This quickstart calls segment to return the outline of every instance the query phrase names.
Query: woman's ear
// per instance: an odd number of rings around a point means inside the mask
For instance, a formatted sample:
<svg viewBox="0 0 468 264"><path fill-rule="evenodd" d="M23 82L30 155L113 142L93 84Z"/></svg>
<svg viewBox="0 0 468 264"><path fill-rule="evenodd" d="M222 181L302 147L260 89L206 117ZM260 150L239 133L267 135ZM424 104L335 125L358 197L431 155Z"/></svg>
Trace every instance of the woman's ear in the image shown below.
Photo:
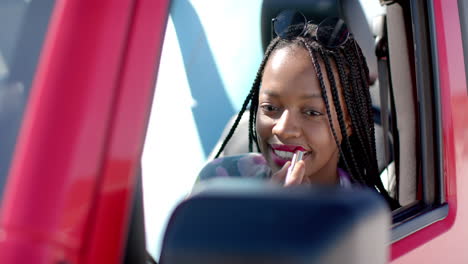
<svg viewBox="0 0 468 264"><path fill-rule="evenodd" d="M349 114L348 114L345 120L346 133L348 137L351 136L352 132L352 128L351 121L349 117Z"/></svg>

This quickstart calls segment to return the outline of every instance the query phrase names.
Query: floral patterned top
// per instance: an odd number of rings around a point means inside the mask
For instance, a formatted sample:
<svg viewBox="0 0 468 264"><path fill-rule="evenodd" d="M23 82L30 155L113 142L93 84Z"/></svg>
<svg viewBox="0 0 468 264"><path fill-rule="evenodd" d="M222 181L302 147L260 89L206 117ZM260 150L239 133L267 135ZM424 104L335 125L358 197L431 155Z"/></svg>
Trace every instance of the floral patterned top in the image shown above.
<svg viewBox="0 0 468 264"><path fill-rule="evenodd" d="M258 153L249 153L235 156L229 156L216 159L208 163L201 171L196 182L218 177L250 177L254 178L267 179L271 177L271 170L262 154ZM340 186L347 188L351 188L352 184L348 173L340 168L338 168L338 174L340 181Z"/></svg>

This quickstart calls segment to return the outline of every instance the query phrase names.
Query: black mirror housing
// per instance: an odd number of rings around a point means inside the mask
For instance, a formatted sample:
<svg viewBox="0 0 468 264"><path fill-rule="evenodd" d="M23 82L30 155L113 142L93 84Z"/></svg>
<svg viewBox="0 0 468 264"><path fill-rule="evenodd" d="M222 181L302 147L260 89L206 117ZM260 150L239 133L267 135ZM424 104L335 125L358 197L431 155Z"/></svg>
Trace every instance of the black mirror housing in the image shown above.
<svg viewBox="0 0 468 264"><path fill-rule="evenodd" d="M170 219L164 238L160 261L164 264L195 263L233 263L377 263L386 263L388 256L388 245L390 237L391 214L386 202L374 191L364 188L349 190L350 189L319 186L300 186L289 188L267 184L258 180L225 178L212 180L203 184L187 199L176 208Z"/></svg>

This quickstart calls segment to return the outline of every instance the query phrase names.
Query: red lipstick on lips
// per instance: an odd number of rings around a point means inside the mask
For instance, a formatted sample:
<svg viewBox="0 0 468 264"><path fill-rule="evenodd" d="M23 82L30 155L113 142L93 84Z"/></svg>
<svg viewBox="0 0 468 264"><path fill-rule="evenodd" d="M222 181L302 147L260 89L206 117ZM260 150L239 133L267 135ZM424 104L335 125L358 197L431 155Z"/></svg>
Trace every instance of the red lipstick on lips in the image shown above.
<svg viewBox="0 0 468 264"><path fill-rule="evenodd" d="M302 146L294 145L288 145L270 144L271 151L270 149L272 159L278 166L282 167L287 162L291 160L292 159L286 159L277 155L274 151L274 150L285 151L289 152L294 153L297 151L301 151L306 152L306 151Z"/></svg>
<svg viewBox="0 0 468 264"><path fill-rule="evenodd" d="M292 145L274 144L270 144L271 148L275 150L286 151L295 153L293 152L300 151L306 152L306 150L301 146L296 145Z"/></svg>

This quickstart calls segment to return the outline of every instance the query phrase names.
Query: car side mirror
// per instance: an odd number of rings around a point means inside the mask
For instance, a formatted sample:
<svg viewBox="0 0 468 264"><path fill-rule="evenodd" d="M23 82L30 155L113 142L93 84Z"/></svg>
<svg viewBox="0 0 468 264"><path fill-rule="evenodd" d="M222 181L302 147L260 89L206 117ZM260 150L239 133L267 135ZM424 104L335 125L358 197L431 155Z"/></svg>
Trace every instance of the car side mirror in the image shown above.
<svg viewBox="0 0 468 264"><path fill-rule="evenodd" d="M390 238L391 215L388 206L378 193L367 188L349 189L318 186L308 186L284 187L267 184L259 180L226 178L213 180L201 185L195 193L178 205L170 218L164 238L160 260L162 264L197 263L223 263L227 264L242 263L309 263L386 263L388 256L388 245Z"/></svg>

